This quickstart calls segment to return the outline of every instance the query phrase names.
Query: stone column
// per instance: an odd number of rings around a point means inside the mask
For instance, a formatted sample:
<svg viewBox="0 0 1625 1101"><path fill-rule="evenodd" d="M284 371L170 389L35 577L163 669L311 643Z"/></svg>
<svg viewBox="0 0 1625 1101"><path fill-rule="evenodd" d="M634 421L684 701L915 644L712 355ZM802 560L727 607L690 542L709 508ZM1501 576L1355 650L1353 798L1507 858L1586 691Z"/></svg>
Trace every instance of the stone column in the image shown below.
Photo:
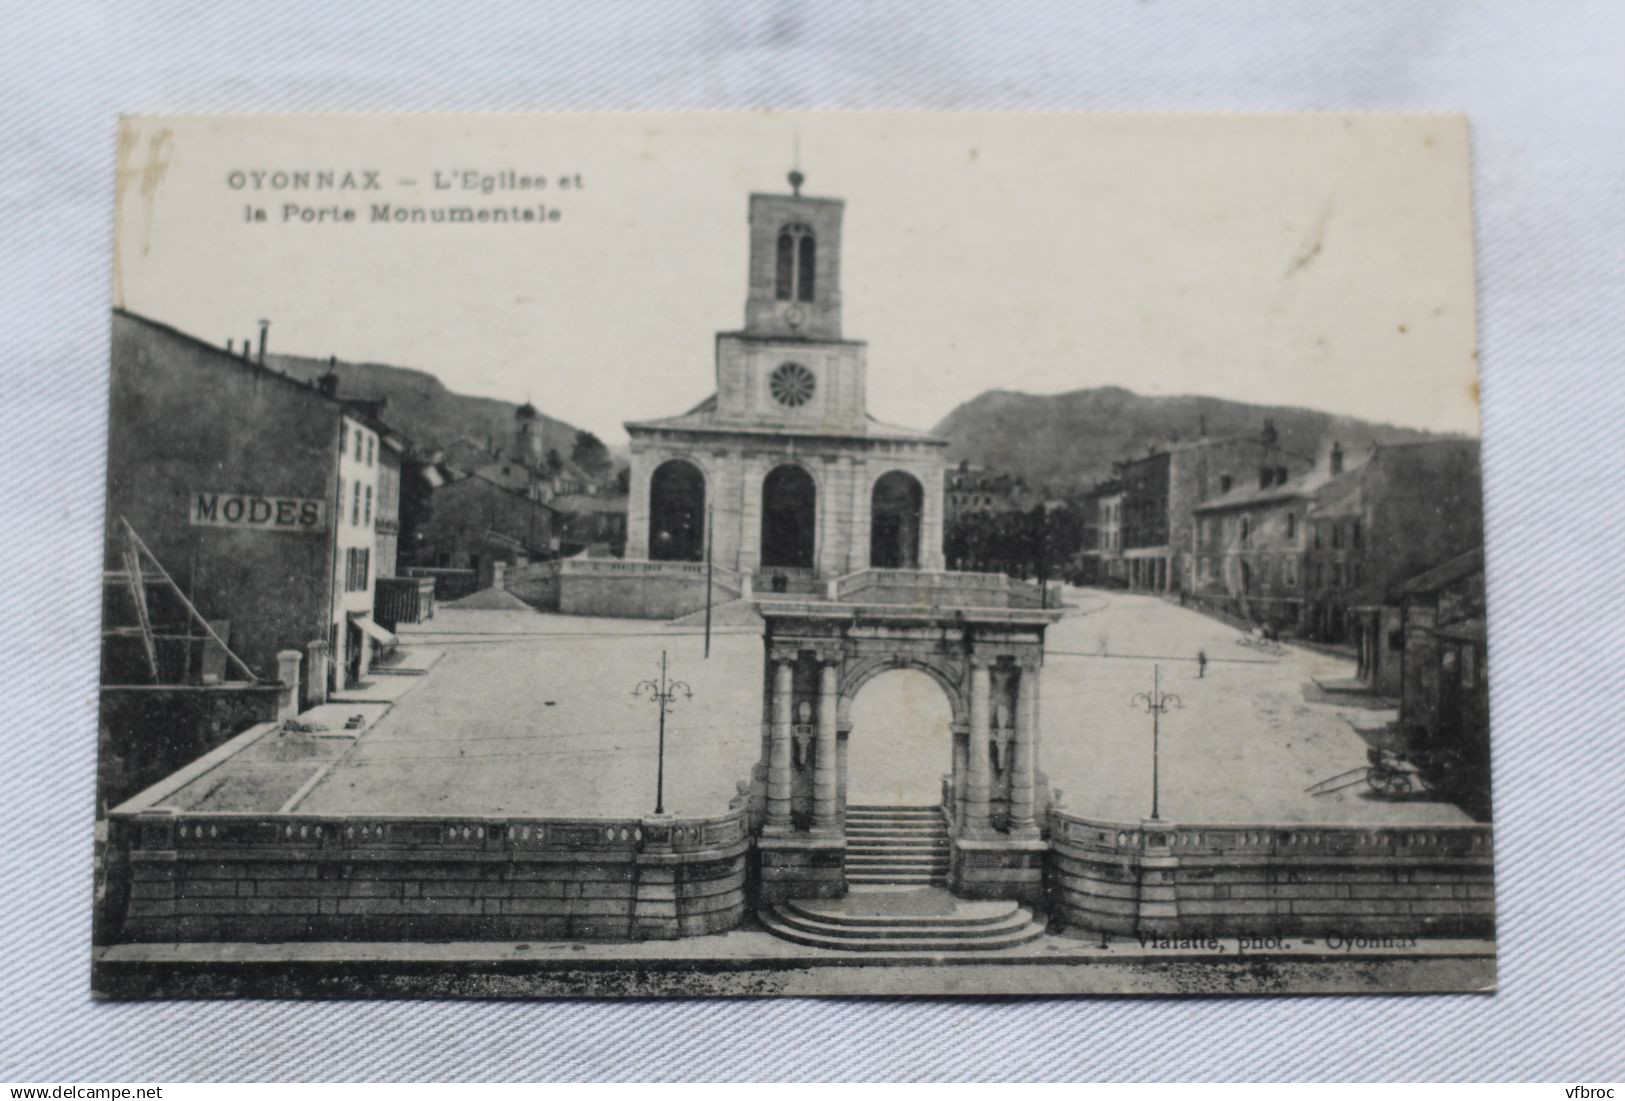
<svg viewBox="0 0 1625 1101"><path fill-rule="evenodd" d="M945 569L944 552L945 525L943 472L940 468L923 478L924 496L922 507L919 554L919 568L928 571L939 571Z"/></svg>
<svg viewBox="0 0 1625 1101"><path fill-rule="evenodd" d="M624 554L627 559L647 559L649 555L649 525L650 521L649 504L650 480L654 466L658 465L658 456L646 454L640 450L634 450L631 457L627 511L627 534Z"/></svg>
<svg viewBox="0 0 1625 1101"><path fill-rule="evenodd" d="M793 659L776 655L772 658L773 674L767 792L767 815L764 829L780 833L789 832L791 827L792 767L791 725L792 721Z"/></svg>
<svg viewBox="0 0 1625 1101"><path fill-rule="evenodd" d="M813 833L835 833L838 827L837 784L837 734L838 680L837 659L823 656L820 660L820 690L814 766L812 828Z"/></svg>
<svg viewBox="0 0 1625 1101"><path fill-rule="evenodd" d="M986 659L973 657L971 661L970 711L969 735L967 745L967 791L964 830L965 837L987 832L990 823L989 804L991 782L989 748L990 671Z"/></svg>
<svg viewBox="0 0 1625 1101"><path fill-rule="evenodd" d="M277 711L278 720L297 718L300 708L300 666L303 655L299 650L284 650L277 653L278 679L281 686Z"/></svg>
<svg viewBox="0 0 1625 1101"><path fill-rule="evenodd" d="M1009 833L1014 834L1036 835L1037 831L1034 813L1034 746L1036 735L1036 699L1039 668L1035 660L1023 663L1017 687L1014 744L1011 759L1012 770Z"/></svg>

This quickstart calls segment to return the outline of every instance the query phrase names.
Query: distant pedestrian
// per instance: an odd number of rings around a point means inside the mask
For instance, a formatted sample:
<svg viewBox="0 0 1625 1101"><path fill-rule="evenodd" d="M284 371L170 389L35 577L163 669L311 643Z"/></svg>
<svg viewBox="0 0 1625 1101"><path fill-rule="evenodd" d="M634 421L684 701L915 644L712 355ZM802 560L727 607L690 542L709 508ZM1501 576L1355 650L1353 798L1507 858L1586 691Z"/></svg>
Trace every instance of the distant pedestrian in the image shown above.
<svg viewBox="0 0 1625 1101"><path fill-rule="evenodd" d="M1199 679L1205 678L1205 670L1208 660L1205 650L1199 650L1197 658L1199 669Z"/></svg>

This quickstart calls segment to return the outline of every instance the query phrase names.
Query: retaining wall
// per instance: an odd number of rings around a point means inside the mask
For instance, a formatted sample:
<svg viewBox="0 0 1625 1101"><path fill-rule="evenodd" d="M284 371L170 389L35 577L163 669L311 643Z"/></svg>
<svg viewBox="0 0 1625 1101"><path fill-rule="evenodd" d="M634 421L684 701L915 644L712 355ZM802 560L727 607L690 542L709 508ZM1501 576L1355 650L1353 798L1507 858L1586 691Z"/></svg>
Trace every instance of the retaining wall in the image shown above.
<svg viewBox="0 0 1625 1101"><path fill-rule="evenodd" d="M98 798L103 806L114 806L220 745L247 728L275 719L283 686L274 681L268 684L108 686L101 689L99 713Z"/></svg>
<svg viewBox="0 0 1625 1101"><path fill-rule="evenodd" d="M490 940L663 940L733 929L744 917L748 834L745 808L703 819L552 819L204 814L151 811L110 815L107 888L100 938L105 941Z"/></svg>
<svg viewBox="0 0 1625 1101"><path fill-rule="evenodd" d="M1494 926L1492 832L1484 825L1401 828L1316 827L1299 825L1215 826L1141 822L1133 825L1089 821L1056 811L1051 815L1051 913L1074 931L1102 930L1130 935L1427 935L1490 936Z"/></svg>

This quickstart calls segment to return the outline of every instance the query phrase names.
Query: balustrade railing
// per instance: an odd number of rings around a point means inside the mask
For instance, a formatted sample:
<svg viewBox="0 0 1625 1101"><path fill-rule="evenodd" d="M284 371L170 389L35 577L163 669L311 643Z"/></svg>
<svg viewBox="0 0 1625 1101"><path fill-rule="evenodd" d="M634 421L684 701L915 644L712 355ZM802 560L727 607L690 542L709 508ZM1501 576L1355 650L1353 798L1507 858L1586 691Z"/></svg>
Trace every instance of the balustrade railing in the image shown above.
<svg viewBox="0 0 1625 1101"><path fill-rule="evenodd" d="M740 807L718 816L695 818L521 818L501 816L447 816L248 814L221 812L146 812L126 816L114 815L133 828L132 848L154 850L301 850L440 853L477 852L522 853L548 850L588 850L697 852L741 842L748 836L747 808Z"/></svg>
<svg viewBox="0 0 1625 1101"><path fill-rule="evenodd" d="M1487 825L1404 827L1322 826L1298 824L1254 824L1118 823L1089 820L1057 810L1051 810L1051 839L1118 851L1126 855L1150 853L1158 854L1292 856L1430 855L1456 857L1490 857L1493 847L1493 830Z"/></svg>

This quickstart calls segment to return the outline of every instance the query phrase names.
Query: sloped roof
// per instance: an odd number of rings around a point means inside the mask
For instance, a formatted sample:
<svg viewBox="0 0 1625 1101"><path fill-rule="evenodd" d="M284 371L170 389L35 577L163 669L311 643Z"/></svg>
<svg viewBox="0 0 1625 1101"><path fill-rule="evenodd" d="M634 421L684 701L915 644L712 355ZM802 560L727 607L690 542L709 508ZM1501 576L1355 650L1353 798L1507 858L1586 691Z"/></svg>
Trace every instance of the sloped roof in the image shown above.
<svg viewBox="0 0 1625 1101"><path fill-rule="evenodd" d="M650 420L624 422L628 432L666 430L737 434L788 435L841 438L898 439L947 446L948 441L923 430L887 423L866 415L862 429L831 428L816 424L754 424L723 419L717 416L717 398L714 393L681 415Z"/></svg>
<svg viewBox="0 0 1625 1101"><path fill-rule="evenodd" d="M1292 478L1285 482L1267 487L1259 487L1255 484L1234 487L1228 492L1210 498L1195 507L1194 512L1221 511L1230 508L1258 505L1315 496L1333 483L1356 473L1359 468L1336 475L1323 468L1317 468Z"/></svg>
<svg viewBox="0 0 1625 1101"><path fill-rule="evenodd" d="M1402 595L1415 595L1433 592L1477 572L1482 571L1484 567L1483 548L1480 546L1446 561L1414 576L1400 585L1397 592Z"/></svg>

